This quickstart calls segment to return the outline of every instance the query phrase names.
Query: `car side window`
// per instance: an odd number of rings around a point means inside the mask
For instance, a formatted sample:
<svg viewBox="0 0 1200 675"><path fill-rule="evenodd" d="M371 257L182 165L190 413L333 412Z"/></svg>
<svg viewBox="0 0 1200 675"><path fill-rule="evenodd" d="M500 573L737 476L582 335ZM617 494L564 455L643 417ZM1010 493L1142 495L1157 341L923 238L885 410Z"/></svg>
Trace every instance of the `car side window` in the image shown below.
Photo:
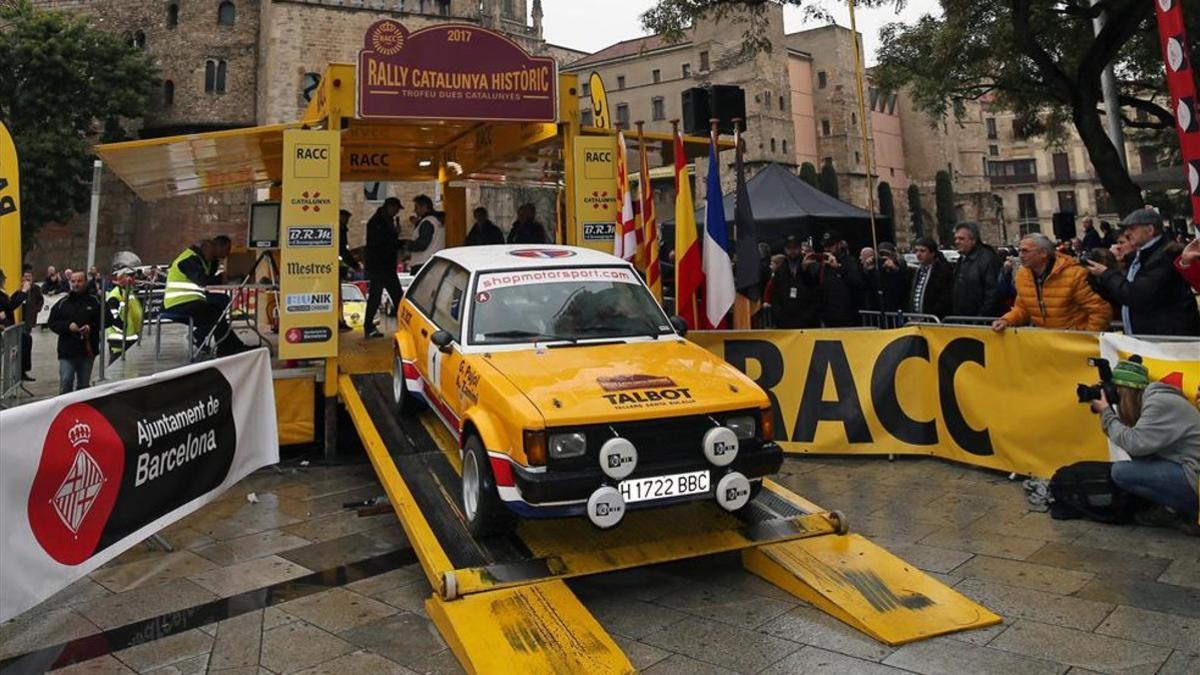
<svg viewBox="0 0 1200 675"><path fill-rule="evenodd" d="M407 297L418 309L428 317L432 317L434 300L443 277L449 265L448 261L438 258L424 266L408 290Z"/></svg>
<svg viewBox="0 0 1200 675"><path fill-rule="evenodd" d="M432 317L433 321L440 329L450 332L455 338L461 342L461 330L463 313L465 308L465 295L469 277L467 271L455 265L451 265L445 275L435 300Z"/></svg>

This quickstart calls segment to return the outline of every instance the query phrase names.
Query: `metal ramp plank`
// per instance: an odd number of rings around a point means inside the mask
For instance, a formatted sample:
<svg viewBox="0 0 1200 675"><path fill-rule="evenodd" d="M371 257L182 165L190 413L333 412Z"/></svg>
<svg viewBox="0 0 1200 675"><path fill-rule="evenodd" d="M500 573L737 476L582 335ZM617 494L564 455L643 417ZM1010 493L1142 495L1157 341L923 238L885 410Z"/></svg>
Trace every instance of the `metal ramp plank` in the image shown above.
<svg viewBox="0 0 1200 675"><path fill-rule="evenodd" d="M889 645L898 645L943 634L994 625L1001 622L1000 617L859 535L849 534L799 539L747 549L743 553L743 564L748 570L853 627Z"/></svg>
<svg viewBox="0 0 1200 675"><path fill-rule="evenodd" d="M470 673L512 673L557 675L563 673L634 673L634 668L621 649L562 581L554 580L488 592L447 602L436 595L426 601L427 612L466 671Z"/></svg>

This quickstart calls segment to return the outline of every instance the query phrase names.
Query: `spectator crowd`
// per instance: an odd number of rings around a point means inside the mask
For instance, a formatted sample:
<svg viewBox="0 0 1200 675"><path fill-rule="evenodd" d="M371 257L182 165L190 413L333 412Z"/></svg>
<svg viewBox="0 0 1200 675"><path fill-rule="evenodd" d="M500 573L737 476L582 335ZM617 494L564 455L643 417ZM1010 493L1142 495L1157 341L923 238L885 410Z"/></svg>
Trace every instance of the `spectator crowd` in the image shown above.
<svg viewBox="0 0 1200 675"><path fill-rule="evenodd" d="M890 314L902 324L905 317L988 324L997 332L1020 326L1098 332L1118 328L1127 334L1163 336L1200 336L1200 314L1195 293L1200 293L1200 240L1185 242L1183 237L1165 227L1159 212L1146 207L1127 216L1116 229L1102 222L1098 229L1090 218L1083 220L1083 237L1056 243L1042 233L1025 234L1015 249L992 247L983 241L977 224L964 222L954 228L953 247L958 256L952 263L931 237L918 237L911 246L912 263L890 241L852 253L841 233L827 230L819 240L784 239L782 253L767 256L761 291L766 325L781 328L849 327L862 325L861 310Z"/></svg>

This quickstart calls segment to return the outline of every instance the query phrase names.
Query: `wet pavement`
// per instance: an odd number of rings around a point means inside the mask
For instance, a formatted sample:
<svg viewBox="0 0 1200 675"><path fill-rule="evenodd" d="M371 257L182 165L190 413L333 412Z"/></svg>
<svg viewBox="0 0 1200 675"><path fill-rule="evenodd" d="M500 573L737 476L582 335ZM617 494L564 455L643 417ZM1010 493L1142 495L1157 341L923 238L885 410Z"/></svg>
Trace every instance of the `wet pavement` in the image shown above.
<svg viewBox="0 0 1200 675"><path fill-rule="evenodd" d="M743 570L736 555L711 557L582 579L569 584L640 670L651 673L696 672L995 673L1131 672L1178 675L1200 671L1200 540L1171 530L1057 521L1027 510L1019 483L997 474L929 459L796 457L786 461L780 482L824 507L844 510L854 529L1005 617L1002 625L894 648L879 644ZM425 614L423 602L431 593L392 514L360 517L342 505L376 496L382 492L368 463L303 467L293 462L281 471L259 470L220 499L163 531L174 553L140 545L16 620L0 627L0 670L29 673L76 661L58 672L234 673L460 672L458 664Z"/></svg>

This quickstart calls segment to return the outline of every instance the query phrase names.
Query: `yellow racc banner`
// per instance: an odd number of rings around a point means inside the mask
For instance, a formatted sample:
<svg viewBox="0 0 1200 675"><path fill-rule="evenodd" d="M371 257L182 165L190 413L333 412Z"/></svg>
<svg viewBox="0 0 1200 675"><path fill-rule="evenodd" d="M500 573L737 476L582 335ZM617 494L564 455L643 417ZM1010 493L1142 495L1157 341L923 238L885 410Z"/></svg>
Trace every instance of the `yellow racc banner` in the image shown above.
<svg viewBox="0 0 1200 675"><path fill-rule="evenodd" d="M830 454L896 454L929 455L1003 471L1048 478L1059 467L1083 460L1109 461L1108 447L1097 417L1076 399L1076 383L1094 384L1099 378L1086 359L1100 356L1100 342L1095 334L1029 330L996 334L987 329L914 326L896 330L691 332L688 336L756 380L769 394L774 407L776 437L787 452Z"/></svg>
<svg viewBox="0 0 1200 675"><path fill-rule="evenodd" d="M6 291L10 293L20 285L22 264L19 174L18 159L13 139L4 124L0 122L0 268L7 274L7 286Z"/></svg>
<svg viewBox="0 0 1200 675"><path fill-rule="evenodd" d="M615 222L620 206L617 201L616 137L607 136L578 136L574 141L575 212L579 230L576 234L577 245L612 254L614 243Z"/></svg>
<svg viewBox="0 0 1200 675"><path fill-rule="evenodd" d="M337 356L337 321L340 310L338 303L338 216L340 197L340 139L337 131L288 130L283 133L284 150L281 222L280 226L281 268L279 311L280 330L279 355L281 359L329 358Z"/></svg>

